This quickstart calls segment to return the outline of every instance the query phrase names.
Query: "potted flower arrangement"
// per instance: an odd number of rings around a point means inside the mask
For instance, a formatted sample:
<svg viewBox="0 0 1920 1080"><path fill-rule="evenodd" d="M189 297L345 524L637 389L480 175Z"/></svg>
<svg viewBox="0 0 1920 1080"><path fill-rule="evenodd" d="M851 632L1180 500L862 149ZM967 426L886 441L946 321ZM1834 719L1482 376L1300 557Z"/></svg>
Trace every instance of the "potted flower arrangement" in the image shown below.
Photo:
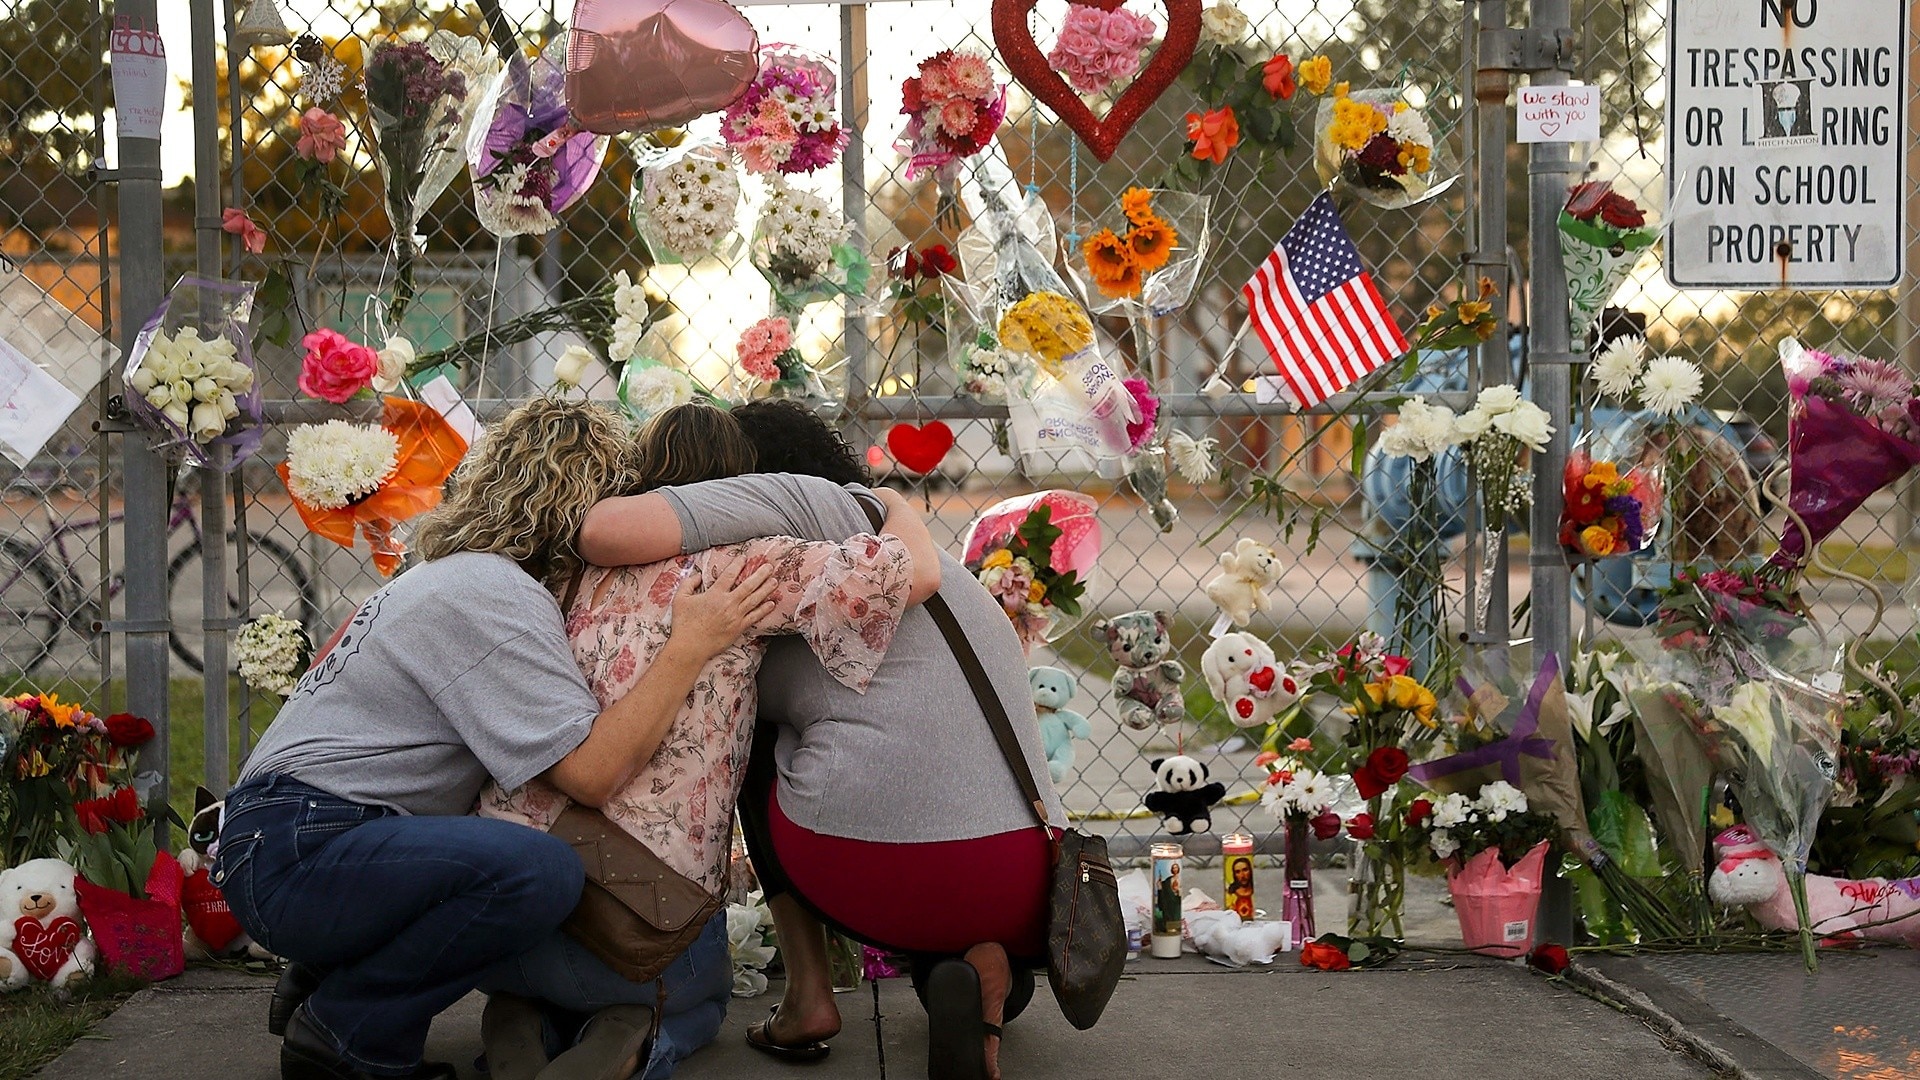
<svg viewBox="0 0 1920 1080"><path fill-rule="evenodd" d="M1502 957L1521 956L1531 949L1549 842L1559 827L1555 816L1530 809L1525 793L1502 779L1484 784L1473 797L1456 791L1434 800L1423 798L1413 800L1405 814L1410 837L1421 842L1447 867L1448 883L1467 948Z"/></svg>
<svg viewBox="0 0 1920 1080"><path fill-rule="evenodd" d="M185 968L180 907L181 874L171 855L157 849L153 826L132 784L140 749L155 736L151 722L126 712L102 718L75 704L61 702L55 694L24 694L0 700L0 854L8 866L36 858L55 857L72 864L80 875L76 887L83 917L106 965L149 980L171 977Z"/></svg>

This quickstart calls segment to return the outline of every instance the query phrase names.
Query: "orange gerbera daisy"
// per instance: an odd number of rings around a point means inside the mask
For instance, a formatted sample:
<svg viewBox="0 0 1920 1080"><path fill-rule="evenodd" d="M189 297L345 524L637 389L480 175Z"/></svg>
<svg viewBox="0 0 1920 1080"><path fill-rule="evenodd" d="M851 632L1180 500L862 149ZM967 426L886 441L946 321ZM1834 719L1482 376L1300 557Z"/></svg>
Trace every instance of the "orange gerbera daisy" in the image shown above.
<svg viewBox="0 0 1920 1080"><path fill-rule="evenodd" d="M1134 262L1142 273L1152 272L1163 266L1170 260L1171 254L1178 241L1177 233L1167 222L1153 215L1148 215L1148 220L1138 222L1128 233L1126 240Z"/></svg>
<svg viewBox="0 0 1920 1080"><path fill-rule="evenodd" d="M1104 288L1107 283L1114 281L1130 272L1137 276L1138 271L1127 242L1110 229L1101 229L1083 242L1083 252L1089 272L1097 283Z"/></svg>
<svg viewBox="0 0 1920 1080"><path fill-rule="evenodd" d="M1139 224L1153 217L1151 206L1152 191L1143 188L1133 187L1126 190L1121 196L1120 205L1130 223Z"/></svg>

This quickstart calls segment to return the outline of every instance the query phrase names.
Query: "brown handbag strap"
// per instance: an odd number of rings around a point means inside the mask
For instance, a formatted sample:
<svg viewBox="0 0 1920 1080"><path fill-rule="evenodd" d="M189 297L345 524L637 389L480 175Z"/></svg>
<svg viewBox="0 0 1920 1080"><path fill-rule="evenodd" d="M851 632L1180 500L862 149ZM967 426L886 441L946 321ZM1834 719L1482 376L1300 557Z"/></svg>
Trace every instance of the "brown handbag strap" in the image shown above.
<svg viewBox="0 0 1920 1080"><path fill-rule="evenodd" d="M977 654L944 597L937 592L922 604L941 632L960 667L1007 763L1040 828L1051 836L1044 799L1002 702ZM877 499L856 494L856 501L860 502L877 535L883 524L884 513Z"/></svg>

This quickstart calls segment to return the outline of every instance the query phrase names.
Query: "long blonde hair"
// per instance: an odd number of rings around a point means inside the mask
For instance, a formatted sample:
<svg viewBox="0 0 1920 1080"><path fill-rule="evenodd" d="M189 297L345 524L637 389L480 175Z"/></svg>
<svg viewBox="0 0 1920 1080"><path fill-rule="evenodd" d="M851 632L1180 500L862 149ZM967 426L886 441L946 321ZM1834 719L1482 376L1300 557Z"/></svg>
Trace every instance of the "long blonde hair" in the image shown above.
<svg viewBox="0 0 1920 1080"><path fill-rule="evenodd" d="M575 544L586 513L597 501L632 486L634 442L624 422L613 411L593 402L542 397L523 403L492 427L454 475L451 495L423 521L415 544L424 559L431 560L466 551L493 552L515 560L526 572L556 590L582 562Z"/></svg>

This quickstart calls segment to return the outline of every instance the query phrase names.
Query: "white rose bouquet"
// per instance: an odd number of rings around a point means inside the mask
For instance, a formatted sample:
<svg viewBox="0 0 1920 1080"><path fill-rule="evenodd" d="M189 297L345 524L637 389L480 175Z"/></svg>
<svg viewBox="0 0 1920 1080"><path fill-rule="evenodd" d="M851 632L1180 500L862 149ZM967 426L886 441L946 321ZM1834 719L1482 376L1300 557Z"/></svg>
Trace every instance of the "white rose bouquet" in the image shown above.
<svg viewBox="0 0 1920 1080"><path fill-rule="evenodd" d="M209 468L214 461L207 448L219 443L235 448L224 468L229 470L257 449L260 438L260 400L247 330L255 284L187 276L181 278L137 336L124 371L125 401L132 412L166 437L163 446L179 446L190 463Z"/></svg>

